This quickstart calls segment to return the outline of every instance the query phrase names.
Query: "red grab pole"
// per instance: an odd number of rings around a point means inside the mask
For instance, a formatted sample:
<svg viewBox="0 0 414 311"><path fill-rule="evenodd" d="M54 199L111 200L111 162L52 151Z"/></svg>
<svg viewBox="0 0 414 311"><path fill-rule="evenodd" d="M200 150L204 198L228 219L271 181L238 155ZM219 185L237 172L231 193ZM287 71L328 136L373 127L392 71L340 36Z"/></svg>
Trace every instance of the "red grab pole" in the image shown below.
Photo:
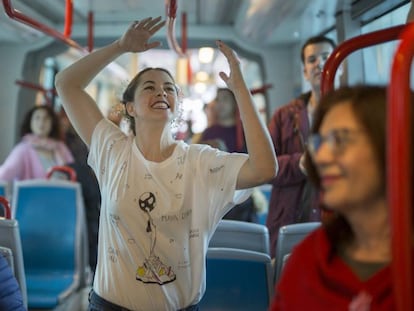
<svg viewBox="0 0 414 311"><path fill-rule="evenodd" d="M406 25L401 25L393 27L361 35L347 40L338 45L327 60L324 66L321 78L321 93L325 94L334 87L334 83L335 75L339 66L347 56L359 49L394 40L398 39L399 35Z"/></svg>
<svg viewBox="0 0 414 311"><path fill-rule="evenodd" d="M412 178L412 155L410 151L412 144L410 125L411 111L410 88L410 72L414 51L414 23L407 25L400 37L401 41L398 47L393 60L390 84L388 90L387 123L387 191L391 215L392 233L392 259L393 287L396 304L399 311L414 310L413 294L414 290L413 281L413 239L413 210L412 194L413 189Z"/></svg>

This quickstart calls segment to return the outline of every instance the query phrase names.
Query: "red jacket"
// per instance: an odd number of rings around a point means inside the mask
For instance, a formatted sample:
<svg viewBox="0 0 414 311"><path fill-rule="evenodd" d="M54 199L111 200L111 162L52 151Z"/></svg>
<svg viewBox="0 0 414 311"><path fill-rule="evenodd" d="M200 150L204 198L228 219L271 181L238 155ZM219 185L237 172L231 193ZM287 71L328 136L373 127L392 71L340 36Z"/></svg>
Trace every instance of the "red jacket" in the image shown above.
<svg viewBox="0 0 414 311"><path fill-rule="evenodd" d="M327 238L325 228L319 228L308 236L305 240L296 247L287 261L281 278L275 289L275 296L270 309L272 311L282 310L295 311L310 310L325 311L388 311L395 310L392 288L391 266L386 266L366 281L361 281L343 261L342 259L333 253L331 245Z"/></svg>

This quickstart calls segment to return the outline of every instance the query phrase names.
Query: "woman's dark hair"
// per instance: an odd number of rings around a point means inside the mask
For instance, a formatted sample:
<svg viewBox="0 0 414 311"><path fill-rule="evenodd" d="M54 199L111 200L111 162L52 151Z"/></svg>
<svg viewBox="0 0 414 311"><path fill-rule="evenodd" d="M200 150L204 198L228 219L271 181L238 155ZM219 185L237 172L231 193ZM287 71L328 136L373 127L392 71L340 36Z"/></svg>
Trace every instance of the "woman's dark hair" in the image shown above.
<svg viewBox="0 0 414 311"><path fill-rule="evenodd" d="M130 82L125 90L122 95L121 104L122 102L125 106L128 102L133 102L135 93L136 90L141 81L140 80L144 73L145 73L152 70L161 71L165 73L170 77L174 84L175 84L175 80L170 72L166 69L158 67L147 67L139 72ZM136 135L135 130L135 119L132 117L126 112L125 114L128 119L129 119L130 123L130 127L134 134L135 135ZM177 93L178 95L178 90L176 87Z"/></svg>
<svg viewBox="0 0 414 311"><path fill-rule="evenodd" d="M352 87L346 86L333 91L323 96L314 114L314 122L310 133L318 133L325 116L332 108L345 102L350 104L355 116L365 130L374 150L374 154L377 156L383 188L385 194L386 188L386 123L387 101L387 92L386 87L378 86L357 85ZM334 245L340 245L353 239L353 233L346 219L340 215L331 215L324 220L328 234ZM307 152L305 164L309 179L319 190L320 188L320 179L315 166ZM412 140L414 138L414 125L411 129ZM326 209L323 205L321 209ZM414 145L414 141L410 144ZM414 177L413 173L411 177Z"/></svg>
<svg viewBox="0 0 414 311"><path fill-rule="evenodd" d="M35 112L40 109L42 109L46 111L51 120L51 129L49 134L48 137L53 139L60 140L62 139L61 132L60 124L59 123L59 119L53 108L47 105L38 105L40 106L35 106L30 109L26 114L22 123L21 129L20 132L20 136L22 137L27 134L33 133L31 127L31 123L32 117Z"/></svg>

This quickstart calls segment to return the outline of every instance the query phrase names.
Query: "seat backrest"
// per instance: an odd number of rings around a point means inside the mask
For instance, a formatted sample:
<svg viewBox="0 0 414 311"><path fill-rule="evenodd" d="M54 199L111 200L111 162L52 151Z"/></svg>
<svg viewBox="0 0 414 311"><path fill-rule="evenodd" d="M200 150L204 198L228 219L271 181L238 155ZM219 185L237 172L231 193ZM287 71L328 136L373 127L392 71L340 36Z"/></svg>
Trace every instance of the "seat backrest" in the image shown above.
<svg viewBox="0 0 414 311"><path fill-rule="evenodd" d="M18 222L14 219L8 219L0 218L0 245L7 248L11 249L13 256L13 261L14 273L19 284L22 294L25 305L27 306L27 293L24 263L20 234Z"/></svg>
<svg viewBox="0 0 414 311"><path fill-rule="evenodd" d="M288 225L284 226L280 228L276 247L275 268L275 275L274 282L276 283L280 277L281 272L284 265L284 261L290 256L285 256L290 254L293 248L299 243L311 232L320 226L320 222L309 222L305 223L300 223Z"/></svg>
<svg viewBox="0 0 414 311"><path fill-rule="evenodd" d="M249 250L268 254L270 253L269 242L269 235L267 227L264 225L240 221L230 220L221 220L209 243L209 247L214 248L219 247L241 249Z"/></svg>
<svg viewBox="0 0 414 311"><path fill-rule="evenodd" d="M36 294L31 294L34 292L31 279L41 271L44 283L48 281L46 275L50 275L55 278L60 275L63 279L72 276L73 282L70 289L76 290L85 278L86 264L84 241L87 237L84 210L80 183L63 180L53 180L36 179L15 182L13 193L12 217L19 221L25 270L28 281L29 308L35 300L37 305L39 299L31 298L39 293L39 286L35 289ZM36 285L42 282L40 277L36 277ZM64 299L68 293L62 293L59 299ZM51 286L47 284L46 289Z"/></svg>
<svg viewBox="0 0 414 311"><path fill-rule="evenodd" d="M88 211L89 206L86 206L90 199L90 195L86 194L85 198L85 192L82 193L83 200L81 201L84 203L82 210L85 211L85 223L82 236L82 252L83 256L81 256L82 263L81 266L85 266L86 270L82 272L80 286L89 285L92 281L92 276L91 267L89 267L89 237L88 232L89 222L90 220L87 216L91 214L91 210ZM96 180L92 179L86 180L88 181L78 180L78 174L75 168L79 167L76 163L72 163L69 165L53 166L48 170L46 178L50 180L65 180L75 182L79 181L82 191L91 191L91 188L85 188L84 182L91 183L96 182L96 187L100 188ZM79 168L80 173L81 177L90 175L89 168L86 164L85 167ZM81 170L87 170L86 173ZM95 221L99 222L99 218ZM94 187L91 184L90 187ZM93 254L96 256L96 252Z"/></svg>
<svg viewBox="0 0 414 311"><path fill-rule="evenodd" d="M31 269L46 269L60 271L65 270L74 271L76 263L76 252L80 244L77 238L80 232L80 220L76 206L78 188L77 184L64 181L34 180L15 182L14 196L12 210L12 214L19 222L23 249L25 261L26 273Z"/></svg>
<svg viewBox="0 0 414 311"><path fill-rule="evenodd" d="M200 302L200 310L206 311L219 310L224 310L229 311L236 310L241 311L248 310L263 311L268 310L269 304L273 294L273 284L272 279L273 271L270 256L263 253L246 250L227 248L209 248L207 252L206 263L206 291Z"/></svg>

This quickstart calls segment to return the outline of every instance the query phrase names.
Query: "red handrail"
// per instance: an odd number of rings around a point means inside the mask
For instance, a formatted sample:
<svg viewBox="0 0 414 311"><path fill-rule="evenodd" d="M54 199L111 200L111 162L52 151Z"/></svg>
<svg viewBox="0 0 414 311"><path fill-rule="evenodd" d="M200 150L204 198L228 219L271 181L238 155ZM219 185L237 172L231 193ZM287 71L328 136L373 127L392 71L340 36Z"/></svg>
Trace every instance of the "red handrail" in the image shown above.
<svg viewBox="0 0 414 311"><path fill-rule="evenodd" d="M41 92L45 94L50 94L57 95L57 93L55 89L46 89L40 85L38 84L33 83L21 80L16 80L15 83L21 86L35 90Z"/></svg>
<svg viewBox="0 0 414 311"><path fill-rule="evenodd" d="M41 85L25 81L20 80L16 80L15 82L16 84L21 86L27 88L43 93L45 99L48 105L52 105L51 99L50 96L51 94L55 96L57 96L57 93L55 89L46 89L42 86Z"/></svg>
<svg viewBox="0 0 414 311"><path fill-rule="evenodd" d="M167 42L170 48L176 52L180 57L186 57L185 51L180 47L176 40L175 35L175 27L177 7L177 0L166 0L167 26ZM183 39L187 37L186 33L186 17L183 21L182 29ZM187 42L183 42L183 46L187 47Z"/></svg>
<svg viewBox="0 0 414 311"><path fill-rule="evenodd" d="M93 35L94 34L93 29L94 19L94 15L92 11L89 11L88 16L88 51L91 52L93 51L94 44Z"/></svg>
<svg viewBox="0 0 414 311"><path fill-rule="evenodd" d="M250 89L250 93L253 95L257 94L262 93L262 94L266 92L266 90L273 87L273 85L271 84L264 84L263 86L256 88Z"/></svg>
<svg viewBox="0 0 414 311"><path fill-rule="evenodd" d="M9 202L5 197L1 196L0 197L0 205L2 205L4 209L4 217L7 219L11 219L11 210Z"/></svg>
<svg viewBox="0 0 414 311"><path fill-rule="evenodd" d="M72 30L73 16L73 4L72 0L66 0L65 5L65 18L64 35L65 37L70 38Z"/></svg>
<svg viewBox="0 0 414 311"><path fill-rule="evenodd" d="M87 52L88 51L73 40L67 37L62 33L50 27L39 22L34 19L27 16L22 13L14 8L11 4L11 0L3 0L3 4L6 14L12 19L27 25L48 35L62 41L68 45L81 51Z"/></svg>
<svg viewBox="0 0 414 311"><path fill-rule="evenodd" d="M66 174L69 178L70 181L75 181L77 180L77 176L76 171L72 168L68 166L54 166L50 168L50 169L47 173L47 174L46 178L49 179L52 177L53 173L57 172L61 172Z"/></svg>
<svg viewBox="0 0 414 311"><path fill-rule="evenodd" d="M357 50L378 44L398 39L398 38L405 26L406 25L401 25L361 35L347 40L338 45L327 60L324 66L321 78L321 94L325 94L334 88L334 83L335 75L339 66L347 56Z"/></svg>
<svg viewBox="0 0 414 311"><path fill-rule="evenodd" d="M188 41L187 36L187 16L186 12L183 12L181 16L182 16L182 20L181 35L182 33L181 42L182 51L185 55L187 52L187 45Z"/></svg>
<svg viewBox="0 0 414 311"><path fill-rule="evenodd" d="M388 90L387 129L387 180L388 200L391 211L392 237L392 259L393 287L397 310L414 310L413 292L414 287L412 259L413 237L413 205L411 192L413 188L412 179L412 167L410 149L412 145L410 124L411 114L410 85L410 73L414 52L414 24L408 24L400 36L401 41L394 56L392 67L390 84Z"/></svg>

